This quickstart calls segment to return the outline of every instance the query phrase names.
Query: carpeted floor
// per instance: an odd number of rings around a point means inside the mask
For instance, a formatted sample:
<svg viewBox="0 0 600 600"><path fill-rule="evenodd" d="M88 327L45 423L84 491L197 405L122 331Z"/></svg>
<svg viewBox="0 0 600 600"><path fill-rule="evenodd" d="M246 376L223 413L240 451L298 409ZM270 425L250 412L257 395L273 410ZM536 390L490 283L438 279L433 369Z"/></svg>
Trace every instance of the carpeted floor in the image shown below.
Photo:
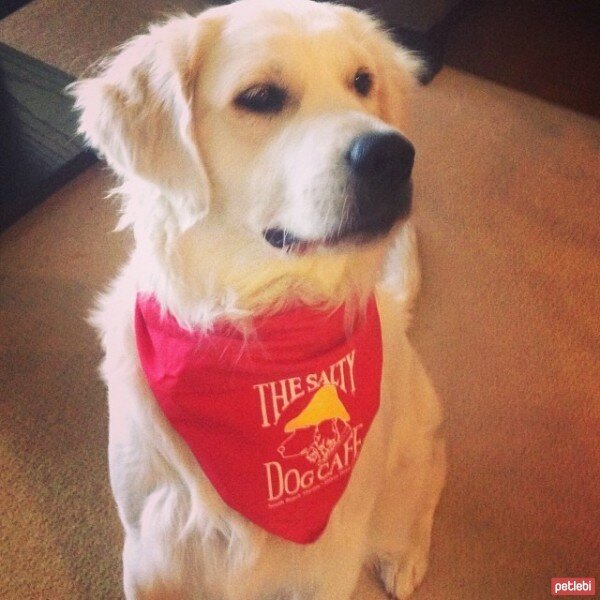
<svg viewBox="0 0 600 600"><path fill-rule="evenodd" d="M551 576L600 576L599 480L600 454L600 123L593 119L447 67L419 96L412 133L418 152L415 176L417 219L421 235L424 286L411 336L444 401L451 467L434 532L431 570L414 600L515 600L549 598ZM114 206L104 198L112 180L100 165L84 173L0 236L0 599L120 599L120 530L108 488L106 465L106 410L102 387L95 374L100 350L84 319L96 293L106 284L127 251L128 235L109 233L117 220ZM38 0L0 24L0 39L76 74L111 46L132 34L160 3ZM384 596L366 575L356 600L382 600ZM65 18L56 18L57 5L63 6Z"/></svg>

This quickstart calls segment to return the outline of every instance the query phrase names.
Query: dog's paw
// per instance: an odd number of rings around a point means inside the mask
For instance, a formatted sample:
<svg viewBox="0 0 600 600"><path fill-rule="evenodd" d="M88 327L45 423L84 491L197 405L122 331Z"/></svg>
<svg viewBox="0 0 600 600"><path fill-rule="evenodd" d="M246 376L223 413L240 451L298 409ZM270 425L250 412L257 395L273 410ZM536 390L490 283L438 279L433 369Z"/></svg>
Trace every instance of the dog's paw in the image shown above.
<svg viewBox="0 0 600 600"><path fill-rule="evenodd" d="M404 600L408 598L424 579L427 570L428 564L427 554L422 552L415 552L402 561L397 561L389 559L381 559L378 566L379 574L383 584L390 597L396 600Z"/></svg>

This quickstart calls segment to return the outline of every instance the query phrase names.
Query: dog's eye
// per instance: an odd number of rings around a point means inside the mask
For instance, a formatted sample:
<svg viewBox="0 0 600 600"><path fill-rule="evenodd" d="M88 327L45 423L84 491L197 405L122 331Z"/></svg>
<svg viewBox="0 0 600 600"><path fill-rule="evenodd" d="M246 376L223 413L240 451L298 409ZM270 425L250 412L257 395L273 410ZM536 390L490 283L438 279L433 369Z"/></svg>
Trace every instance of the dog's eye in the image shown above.
<svg viewBox="0 0 600 600"><path fill-rule="evenodd" d="M372 87L372 77L370 73L365 70L361 70L357 71L354 77L353 84L354 89L362 96L367 97Z"/></svg>
<svg viewBox="0 0 600 600"><path fill-rule="evenodd" d="M283 108L287 99L287 94L285 90L275 85L258 85L250 88L239 94L234 101L235 105L241 108L252 112L270 114L279 113Z"/></svg>

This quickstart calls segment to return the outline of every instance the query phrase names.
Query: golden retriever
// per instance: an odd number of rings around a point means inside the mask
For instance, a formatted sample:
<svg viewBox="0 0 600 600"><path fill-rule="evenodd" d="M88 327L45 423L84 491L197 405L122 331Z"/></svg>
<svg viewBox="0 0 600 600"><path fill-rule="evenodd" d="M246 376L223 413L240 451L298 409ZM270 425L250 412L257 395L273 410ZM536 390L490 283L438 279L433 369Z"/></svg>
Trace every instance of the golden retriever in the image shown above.
<svg viewBox="0 0 600 600"><path fill-rule="evenodd" d="M129 42L103 63L97 75L74 85L82 132L121 178L122 227L131 227L136 241L129 260L102 299L95 318L105 353L101 372L108 388L110 480L124 529L124 585L127 599L276 600L349 600L364 564L374 567L391 597L406 598L425 576L434 513L445 475L444 445L439 432L441 414L435 393L405 335L419 278L414 231L409 220L414 149L404 134L409 100L420 65L411 53L396 45L373 18L348 7L305 0L243 0L166 21ZM218 412L214 424L197 421L200 446L221 427L218 439L197 453L183 431L193 419L188 412L178 420L184 401L163 400L145 360L173 361L169 349L160 344L148 353L140 347L139 308L155 311L159 337L162 319L190 346L226 330L245 348L256 348L256 319L275 329L279 340L294 339L293 316L300 313L310 349L326 337L329 315L343 315L338 325L351 344L353 328L361 327L369 348L356 347L326 369L294 378L281 371L252 387L261 394L264 428L279 421L266 422L267 391L275 409L290 411L267 468L270 500L286 499L265 508L265 521L240 508L231 490L259 497L267 484L260 477L228 484L226 493L215 482L214 467L233 471L252 460L255 437L233 436ZM363 428L353 425L355 390L355 351L379 373L363 368L361 376L375 381L377 397ZM198 398L190 411L228 402L245 425L252 409L241 400L225 399L221 384L214 384L215 399ZM288 524L271 526L269 512L286 505ZM355 455L350 470L335 453L348 448L351 439ZM194 382L223 381L221 374L193 372ZM293 396L275 404L277 380ZM336 488L339 494L322 511L319 502ZM303 344L287 345L285 352L303 352ZM298 460L305 470L282 470ZM339 474L333 474L334 459L339 461Z"/></svg>

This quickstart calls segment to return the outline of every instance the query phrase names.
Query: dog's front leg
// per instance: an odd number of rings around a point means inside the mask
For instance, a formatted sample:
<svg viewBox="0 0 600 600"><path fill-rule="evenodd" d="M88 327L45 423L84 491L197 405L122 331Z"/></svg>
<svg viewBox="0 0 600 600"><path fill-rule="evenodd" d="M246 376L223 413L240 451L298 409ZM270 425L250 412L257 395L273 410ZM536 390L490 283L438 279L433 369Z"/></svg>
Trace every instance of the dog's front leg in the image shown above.
<svg viewBox="0 0 600 600"><path fill-rule="evenodd" d="M415 359L416 370L408 387L402 397L395 398L393 402L406 408L400 411L399 426L391 432L392 439L399 440L392 454L397 458L389 466L385 484L375 507L374 552L377 567L385 588L395 599L402 600L408 597L424 578L427 567L434 513L444 484L446 469L445 443L440 434L440 413L436 396L421 367Z"/></svg>
<svg viewBox="0 0 600 600"><path fill-rule="evenodd" d="M188 538L182 535L191 513L190 496L185 483L178 473L165 458L167 447L164 439L166 434L158 425L158 416L148 390L139 378L128 379L124 376L119 382L109 381L110 424L109 429L109 460L111 484L125 533L123 553L123 582L127 600L190 600L202 585L194 557L196 553Z"/></svg>
<svg viewBox="0 0 600 600"><path fill-rule="evenodd" d="M186 539L179 535L183 527L185 513L189 513L189 506L175 485L165 482L157 484L155 488L139 500L132 495L128 500L119 495L119 507L125 531L123 554L123 581L126 600L185 600L195 598L202 585L198 575L198 565L194 558L195 550ZM133 512L139 512L134 518Z"/></svg>
<svg viewBox="0 0 600 600"><path fill-rule="evenodd" d="M372 552L385 588L394 598L405 599L419 584L426 573L434 512L445 480L445 445L440 433L442 416L437 396L423 368L405 336L394 334L396 323L403 321L401 316L394 316L395 302L388 296L381 295L380 300L386 354L382 392L382 421L385 425L384 437L388 445L384 481L375 506L373 523Z"/></svg>
<svg viewBox="0 0 600 600"><path fill-rule="evenodd" d="M379 532L376 566L386 591L398 600L404 600L420 585L427 571L434 512L442 489L445 476L445 448L443 439L432 440L428 456L417 459L410 465L405 465L398 471L397 480L390 485L389 493L382 498L379 507L381 519L386 519L387 529Z"/></svg>

